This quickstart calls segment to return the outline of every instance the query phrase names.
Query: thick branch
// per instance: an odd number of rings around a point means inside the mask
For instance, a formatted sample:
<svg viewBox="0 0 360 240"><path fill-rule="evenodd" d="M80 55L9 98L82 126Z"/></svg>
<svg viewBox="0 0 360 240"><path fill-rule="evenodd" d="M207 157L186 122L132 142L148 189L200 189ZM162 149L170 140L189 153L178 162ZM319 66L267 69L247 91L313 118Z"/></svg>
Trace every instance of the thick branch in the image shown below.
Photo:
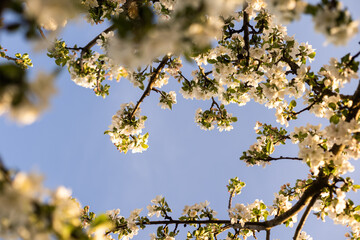
<svg viewBox="0 0 360 240"><path fill-rule="evenodd" d="M349 122L353 119L357 120L359 119L360 111L360 80L357 87L357 88L351 98L353 100L353 104L346 118L346 121ZM344 144L340 145L335 144L330 151L336 156L339 156L345 148L345 146Z"/></svg>
<svg viewBox="0 0 360 240"><path fill-rule="evenodd" d="M298 69L300 68L297 64L290 59L284 56L282 56L280 60L286 62L290 67L293 74L296 74Z"/></svg>
<svg viewBox="0 0 360 240"><path fill-rule="evenodd" d="M358 119L359 119L360 109L360 80L357 87L357 88L355 92L351 98L353 101L352 109L351 110L346 120L349 121L353 118Z"/></svg>
<svg viewBox="0 0 360 240"><path fill-rule="evenodd" d="M264 229L269 229L273 227L281 224L302 210L308 203L313 196L318 194L327 184L328 180L328 177L325 177L319 176L317 180L313 182L313 183L310 187L306 189L304 193L295 205L290 209L284 213L273 219L268 221L263 222Z"/></svg>
<svg viewBox="0 0 360 240"><path fill-rule="evenodd" d="M247 12L244 10L247 8L248 4L246 4L245 3L243 12L244 16L243 23L244 36L244 40L245 44L244 47L246 51L246 61L247 67L249 64L249 51L250 47L249 40L249 28L248 30L249 22L249 16Z"/></svg>
<svg viewBox="0 0 360 240"><path fill-rule="evenodd" d="M223 231L229 228L239 229L247 229L251 230L260 231L264 230L267 231L274 227L283 223L303 209L314 196L320 193L321 190L327 185L328 177L319 177L310 187L306 189L304 193L297 203L290 209L284 213L273 219L268 221L262 222L247 222L243 225L239 223L231 224L230 220L168 220L144 222L141 224L146 225L166 225L175 224L179 225L196 224L225 224L225 227L221 229ZM113 230L121 229L126 227L125 223L124 225L119 226ZM138 222L137 225L141 225Z"/></svg>

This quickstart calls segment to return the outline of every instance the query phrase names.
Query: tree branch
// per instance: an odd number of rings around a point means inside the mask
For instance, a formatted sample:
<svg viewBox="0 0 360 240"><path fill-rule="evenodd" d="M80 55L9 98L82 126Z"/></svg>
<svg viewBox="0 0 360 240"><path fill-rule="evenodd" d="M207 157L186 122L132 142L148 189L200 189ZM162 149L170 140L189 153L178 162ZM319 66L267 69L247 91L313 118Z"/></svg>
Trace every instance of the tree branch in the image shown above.
<svg viewBox="0 0 360 240"><path fill-rule="evenodd" d="M349 122L353 119L357 120L359 119L360 111L360 80L357 87L357 88L351 98L353 100L353 104L349 111L349 112L345 120L345 121ZM336 156L339 156L345 148L345 146L344 144L340 145L334 144L330 151L331 152Z"/></svg>
<svg viewBox="0 0 360 240"><path fill-rule="evenodd" d="M266 240L270 240L270 229L269 229L267 230L266 231Z"/></svg>
<svg viewBox="0 0 360 240"><path fill-rule="evenodd" d="M112 25L106 29L99 34L88 43L85 47L81 48L84 53L87 52L95 45L97 40L102 36L102 33L107 33L116 29L115 25ZM83 52L82 54L80 55L83 55Z"/></svg>
<svg viewBox="0 0 360 240"><path fill-rule="evenodd" d="M310 105L303 109L297 112L293 113L294 116L295 114L295 116L303 112L311 109L317 102L318 101L314 101L314 102L310 104Z"/></svg>
<svg viewBox="0 0 360 240"><path fill-rule="evenodd" d="M297 240L298 237L304 225L307 218L311 211L311 209L315 203L319 195L320 194L317 194L313 196L310 202L302 216L300 221L297 227L293 237L293 240Z"/></svg>
<svg viewBox="0 0 360 240"><path fill-rule="evenodd" d="M47 38L42 29L41 26L38 26L38 29L40 34L43 39L43 40L47 40Z"/></svg>
<svg viewBox="0 0 360 240"><path fill-rule="evenodd" d="M156 92L160 94L163 98L167 98L166 97L163 93L163 92L155 88L152 88L151 90Z"/></svg>
<svg viewBox="0 0 360 240"><path fill-rule="evenodd" d="M172 220L152 221L141 224L146 225L160 225L167 224L165 225L175 224L179 225L196 224L225 224L225 227L221 228L221 231L225 231L226 229L233 228L238 230L243 229L247 229L255 231L267 231L274 227L283 223L303 209L314 196L320 193L320 192L327 184L329 176L319 176L305 191L296 204L290 209L284 213L278 216L271 220L262 222L247 222L243 225L239 223L231 224L231 220ZM126 227L126 223L118 226L115 230L122 229ZM140 222L135 224L140 225Z"/></svg>
<svg viewBox="0 0 360 240"><path fill-rule="evenodd" d="M266 159L256 159L259 160L265 161L267 162L281 160L297 160L301 161L303 160L302 158L294 157L282 157L284 156L276 157L270 157L270 156Z"/></svg>
<svg viewBox="0 0 360 240"><path fill-rule="evenodd" d="M319 175L319 177L308 187L295 205L287 211L271 220L263 222L262 223L262 224L264 228L263 230L270 229L273 227L283 223L296 214L302 210L308 203L312 197L320 192L327 184L329 177L330 176L325 176Z"/></svg>
<svg viewBox="0 0 360 240"><path fill-rule="evenodd" d="M235 189L233 189L230 193L228 204L228 210L230 210L232 206L232 200L235 194ZM229 211L229 215L230 217L230 213Z"/></svg>
<svg viewBox="0 0 360 240"><path fill-rule="evenodd" d="M248 4L244 4L243 12L244 16L243 23L244 36L244 40L245 44L244 47L246 51L246 64L248 67L249 63L249 58L250 56L249 51L250 47L249 40L249 28L248 30L249 22L249 16L247 12L244 10L247 8Z"/></svg>
<svg viewBox="0 0 360 240"><path fill-rule="evenodd" d="M360 109L360 80L359 82L356 90L351 98L353 100L353 104L351 108L351 110L347 118L347 121L350 121L352 118L359 119Z"/></svg>
<svg viewBox="0 0 360 240"><path fill-rule="evenodd" d="M348 62L347 66L350 66L357 57L360 56L360 51L353 56L352 57L350 61ZM360 42L359 43L360 45Z"/></svg>
<svg viewBox="0 0 360 240"><path fill-rule="evenodd" d="M217 107L220 112L221 107L220 109L220 107L216 101L215 101L214 97L210 98L212 99L212 103L210 109L214 107L215 105Z"/></svg>
<svg viewBox="0 0 360 240"><path fill-rule="evenodd" d="M154 84L158 77L161 71L164 67L167 62L170 58L170 56L169 55L165 55L162 60L158 66L152 74L149 80L149 82L143 94L135 106L132 113L131 112L130 119L132 119L133 118L136 112L139 108L140 104L142 103L145 98L145 97L149 96Z"/></svg>
<svg viewBox="0 0 360 240"><path fill-rule="evenodd" d="M300 68L295 62L291 61L292 60L288 58L283 55L280 59L280 61L283 61L287 63L290 67L293 74L296 74L298 69Z"/></svg>
<svg viewBox="0 0 360 240"><path fill-rule="evenodd" d="M1 176L3 179L4 180L8 183L11 183L11 175L9 171L5 166L3 163L2 159L0 157L0 172Z"/></svg>
<svg viewBox="0 0 360 240"><path fill-rule="evenodd" d="M5 55L4 58L10 61L15 61L15 62L20 60L21 61L23 60L15 58Z"/></svg>
<svg viewBox="0 0 360 240"><path fill-rule="evenodd" d="M88 51L95 45L97 40L101 37L102 33L107 33L116 29L115 25L113 24L99 34L93 39L84 47L83 46L82 51L84 51L84 53ZM128 0L123 6L124 11L127 11L129 7L132 2L136 2L139 0ZM82 52L81 57L83 54Z"/></svg>

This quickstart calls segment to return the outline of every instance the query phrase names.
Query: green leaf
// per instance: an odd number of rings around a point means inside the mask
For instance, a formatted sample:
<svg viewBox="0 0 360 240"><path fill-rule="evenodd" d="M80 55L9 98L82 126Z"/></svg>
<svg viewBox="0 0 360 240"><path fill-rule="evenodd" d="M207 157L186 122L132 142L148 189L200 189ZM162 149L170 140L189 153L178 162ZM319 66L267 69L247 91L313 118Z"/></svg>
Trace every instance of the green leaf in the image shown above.
<svg viewBox="0 0 360 240"><path fill-rule="evenodd" d="M274 146L272 141L268 141L266 146L266 150L269 154L273 153L274 150Z"/></svg>
<svg viewBox="0 0 360 240"><path fill-rule="evenodd" d="M338 123L340 119L338 115L333 115L330 119L330 123L337 124L338 124Z"/></svg>
<svg viewBox="0 0 360 240"><path fill-rule="evenodd" d="M309 54L308 57L312 59L315 57L316 53L317 52L313 52Z"/></svg>
<svg viewBox="0 0 360 240"><path fill-rule="evenodd" d="M94 220L91 225L93 226L91 227L95 227L108 222L109 221L109 217L105 214L100 214L102 215L97 216Z"/></svg>
<svg viewBox="0 0 360 240"><path fill-rule="evenodd" d="M295 100L292 100L289 105L291 108L296 107L297 103Z"/></svg>
<svg viewBox="0 0 360 240"><path fill-rule="evenodd" d="M17 84L18 86L25 85L25 71L21 68L18 66L14 64L0 64L0 78L2 86L9 84Z"/></svg>
<svg viewBox="0 0 360 240"><path fill-rule="evenodd" d="M62 59L56 59L55 62L58 66L60 66L62 62Z"/></svg>
<svg viewBox="0 0 360 240"><path fill-rule="evenodd" d="M347 54L341 58L341 62L348 62L350 59L350 53Z"/></svg>
<svg viewBox="0 0 360 240"><path fill-rule="evenodd" d="M335 103L332 102L328 104L329 108L334 109L332 110L336 110L336 106L337 107Z"/></svg>

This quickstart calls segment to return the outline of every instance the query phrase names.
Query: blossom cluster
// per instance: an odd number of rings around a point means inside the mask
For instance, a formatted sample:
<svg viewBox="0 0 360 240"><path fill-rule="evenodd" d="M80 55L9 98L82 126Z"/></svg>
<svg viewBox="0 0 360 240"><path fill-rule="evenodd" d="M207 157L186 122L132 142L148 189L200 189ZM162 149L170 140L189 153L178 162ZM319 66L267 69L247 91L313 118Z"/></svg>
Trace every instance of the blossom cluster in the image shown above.
<svg viewBox="0 0 360 240"><path fill-rule="evenodd" d="M108 84L102 85L102 83L105 79L110 80L115 79L119 81L121 77L125 77L128 75L127 71L124 67L116 65L115 63L104 54L101 54L90 50L88 51L82 48L75 47L73 48L66 46L65 41L57 40L52 48L49 49L48 56L54 58L57 65L62 66L67 66L72 81L73 81L80 86L93 89L96 94L104 97L110 93L108 91L110 86ZM111 31L107 33L102 33L100 37L97 41L97 44L103 48L109 37L115 34ZM79 57L77 52L77 51L82 50Z"/></svg>
<svg viewBox="0 0 360 240"><path fill-rule="evenodd" d="M54 84L55 75L42 72L38 72L37 76L30 82L26 81L23 70L13 65L10 64L1 66L0 72L6 69L6 71L13 71L14 74L7 76L1 73L3 78L2 80L0 94L0 115L7 114L12 119L21 124L31 124L38 118L41 113L49 107L50 99L56 92Z"/></svg>
<svg viewBox="0 0 360 240"><path fill-rule="evenodd" d="M200 108L196 111L195 120L195 122L199 125L201 129L208 130L212 130L214 127L216 123L220 132L224 130L228 131L234 128L231 124L232 123L237 121L237 117L232 117L232 114L228 113L226 109L225 109L223 105L222 105L218 108L212 108L209 110L204 111Z"/></svg>
<svg viewBox="0 0 360 240"><path fill-rule="evenodd" d="M22 172L16 173L13 177L8 171L3 168L0 173L0 180L1 184L0 193L0 203L1 208L0 215L0 237L3 239L51 239L56 235L60 238L69 240L72 233L81 229L80 215L81 211L79 203L70 197L71 191L63 187L59 187L54 191L45 188L42 184L43 177L34 173L28 174ZM84 232L83 237L87 236Z"/></svg>
<svg viewBox="0 0 360 240"><path fill-rule="evenodd" d="M169 93L162 91L159 100L159 105L164 109L172 109L172 105L177 103L176 98L176 93L174 91L170 91Z"/></svg>
<svg viewBox="0 0 360 240"><path fill-rule="evenodd" d="M193 79L190 81L184 81L180 93L182 93L183 97L187 99L196 99L207 100L214 96L216 96L218 91L219 86L219 82L215 79L211 79L205 75L202 68L200 71L193 71L192 73Z"/></svg>
<svg viewBox="0 0 360 240"><path fill-rule="evenodd" d="M148 133L141 135L144 124L147 117L145 116L140 116L140 109L135 109L134 105L131 101L130 103L121 105L121 109L112 117L112 123L109 127L109 129L104 133L109 135L111 140L119 151L126 153L128 150L132 150L133 153L140 152L148 148L147 142L148 140Z"/></svg>
<svg viewBox="0 0 360 240"><path fill-rule="evenodd" d="M82 4L87 8L88 15L87 16L87 20L92 24L97 24L102 22L106 19L109 20L113 17L119 15L122 11L123 13L123 4L127 1L125 0L108 0L104 1L92 0L82 0Z"/></svg>
<svg viewBox="0 0 360 240"><path fill-rule="evenodd" d="M300 98L306 92L305 84L307 71L306 60L310 61L314 58L315 53L310 44L298 44L294 38L287 35L285 27L271 23L271 16L261 10L254 20L261 24L257 24L255 28L259 28L259 33L253 31L253 42L246 46L244 38L239 34L224 28L223 37L218 46L211 50L202 54L195 58L201 70L193 72L194 79L190 81L184 78L183 85L181 92L185 98L208 99L214 97L218 97L223 104L236 103L241 106L244 105L252 99L270 108L276 108L276 113L277 121L283 124L288 124L288 104L285 98L286 96ZM289 69L299 76L294 79L287 79ZM212 64L212 71L204 72L202 65ZM234 18L231 24L241 20L240 18ZM259 34L259 37L254 37Z"/></svg>
<svg viewBox="0 0 360 240"><path fill-rule="evenodd" d="M352 158L356 159L360 156L358 152L359 146L359 142L356 138L356 133L360 131L360 123L353 119L352 121L348 122L342 120L336 124L332 123L320 131L321 125L314 126L309 124L305 127L295 128L295 132L291 133L291 138L293 142L298 143L299 149L298 156L308 163L314 175L318 175L321 167L329 166L336 169L332 172L336 175L354 171L354 167L350 164L349 160ZM327 151L327 149L331 149L335 144L343 144L347 147L342 154L334 155L331 151Z"/></svg>
<svg viewBox="0 0 360 240"><path fill-rule="evenodd" d="M166 217L168 212L171 212L171 210L168 205L168 204L165 200L165 198L160 195L157 195L155 199L151 200L151 203L154 205L149 205L147 206L148 212L148 216L151 217L155 215L158 217L161 215L162 217Z"/></svg>
<svg viewBox="0 0 360 240"><path fill-rule="evenodd" d="M266 220L269 213L266 209L267 209L267 207L263 202L263 201L257 199L251 204L246 205L237 203L236 202L235 206L229 209L229 216L232 224L238 223L242 226L244 226L246 222L258 222L261 220ZM253 236L253 232L245 228L240 230L241 235L245 238L250 237L248 236Z"/></svg>
<svg viewBox="0 0 360 240"><path fill-rule="evenodd" d="M335 6L331 3L327 5L322 6L318 6L314 15L313 19L315 26L315 30L323 34L327 37L327 41L335 45L345 45L358 31L359 21L353 21L350 14L348 10L343 8L340 2L335 2Z"/></svg>
<svg viewBox="0 0 360 240"><path fill-rule="evenodd" d="M143 19L146 21L140 28L145 28L141 35L127 34L128 29L123 29L123 38L112 38L109 42L108 50L107 54L117 63L129 68L133 68L147 64L157 57L169 53L178 54L191 51L194 47L202 49L210 45L211 40L215 37L219 37L221 33L222 22L220 16L226 17L233 12L233 10L240 6L243 1L233 0L223 0L214 2L209 0L197 1L160 1L154 4L155 12L162 16L166 15L167 21L159 21L155 24L150 25L147 23L154 21L154 17L150 14L148 19ZM121 23L127 22L128 25L132 25L132 22L120 16ZM195 20L191 23L188 22L189 17ZM149 6L142 6L151 11ZM144 35L144 32L149 33Z"/></svg>
<svg viewBox="0 0 360 240"><path fill-rule="evenodd" d="M313 238L304 231L301 231L301 232L296 240L313 240Z"/></svg>
<svg viewBox="0 0 360 240"><path fill-rule="evenodd" d="M249 165L260 165L264 167L269 164L272 159L270 156L275 150L275 146L279 146L281 144L285 144L285 140L288 138L287 131L282 128L278 129L277 127L273 127L272 125L264 124L257 122L254 128L256 132L259 136L257 138L257 142L249 147L249 150L244 152L240 159L245 161Z"/></svg>
<svg viewBox="0 0 360 240"><path fill-rule="evenodd" d="M23 0L26 5L25 9L25 13L30 19L34 19L39 25L47 30L53 31L65 26L67 24L67 20L78 17L82 10L80 1L67 0L61 2L54 0ZM62 7L66 5L66 8Z"/></svg>
<svg viewBox="0 0 360 240"><path fill-rule="evenodd" d="M294 20L298 20L303 12L304 12L307 5L307 3L301 0L286 0L288 1L280 0L267 0L268 8L278 19L281 22L286 23L290 22Z"/></svg>
<svg viewBox="0 0 360 240"><path fill-rule="evenodd" d="M360 220L359 216L360 212L360 207L355 205L353 201L346 197L346 193L350 191L357 191L360 187L359 185L354 185L353 180L349 178L338 177L333 180L333 184L337 188L322 192L319 199L316 202L312 209L318 217L325 221L325 216L327 216L334 221L335 224L339 224L351 227L351 233L345 235L349 238L351 234L351 239L358 239L360 236ZM341 183L341 186L336 186L337 183Z"/></svg>
<svg viewBox="0 0 360 240"><path fill-rule="evenodd" d="M210 203L207 201L199 203L198 203L191 206L186 205L183 210L182 215L188 218L195 219L200 219L206 217L211 219L217 215L216 211L212 210L209 206Z"/></svg>

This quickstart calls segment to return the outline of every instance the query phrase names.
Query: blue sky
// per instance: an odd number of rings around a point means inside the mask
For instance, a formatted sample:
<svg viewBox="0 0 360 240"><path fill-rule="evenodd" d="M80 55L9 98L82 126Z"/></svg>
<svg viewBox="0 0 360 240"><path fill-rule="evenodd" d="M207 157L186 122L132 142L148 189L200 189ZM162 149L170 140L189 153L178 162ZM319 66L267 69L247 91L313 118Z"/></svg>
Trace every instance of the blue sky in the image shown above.
<svg viewBox="0 0 360 240"><path fill-rule="evenodd" d="M121 215L128 216L129 212L136 208L143 208L146 214L146 207L155 196L160 194L164 195L174 212L173 217L179 217L184 206L208 200L212 208L219 212L218 218L227 218L227 205L228 197L226 186L229 179L236 176L247 184L241 195L234 199L234 203L251 203L256 199L262 199L267 204L271 206L274 192L278 192L281 185L288 182L293 184L297 178L305 179L309 170L303 163L286 161L275 163L264 169L260 167L248 167L238 159L255 141L254 128L256 121L276 124L274 112L252 102L244 107L229 105L229 111L239 118L231 132L203 131L194 123L194 115L197 108L208 108L212 102L184 100L178 92L180 85L173 79L163 90L176 90L178 103L172 111L160 109L158 105L158 95L153 92L141 106L141 114L148 116L144 130L150 133L149 149L141 154L123 154L118 152L104 132L110 124L112 115L120 108L120 104L131 101L136 102L140 97L142 92L125 79L111 84L110 95L105 99L95 96L91 90L80 87L71 81L65 68L57 79L58 94L52 100L51 108L36 122L29 126L20 126L3 117L0 120L0 155L7 166L23 171L39 171L46 176L45 185L52 188L62 185L72 189L74 197L78 198L83 206L89 205L94 212L103 212L110 209L121 208ZM303 16L301 21L291 24L288 28L289 35L294 35L299 42L308 42L317 50L316 60L311 64L312 70L317 70L323 64L327 64L330 57L340 57L348 52L357 53L360 49L360 37L359 33L346 47L323 46L324 37L314 32L310 18ZM20 34L6 35L0 31L0 42L10 53L29 52L34 64L32 73L40 69L52 71L56 67L52 60L47 58L45 52L35 53L30 45L24 41ZM327 218L327 223L323 223L311 216L303 229L315 239L342 239L347 229L334 224ZM68 26L61 35L69 44L76 43L80 46L84 45L106 27L102 26L91 27L79 21ZM295 230L281 226L273 229L271 239L290 239ZM289 129L310 122L315 125L320 120L306 113L297 121L290 123ZM275 155L297 156L297 146L290 144L275 151ZM355 18L359 18L360 3L356 1L344 1ZM351 93L357 84L356 81L345 88L346 93ZM192 67L187 65L185 73L189 76ZM355 181L360 182L359 174L353 174ZM354 195L353 200L360 204L359 196ZM148 231L144 237L140 236L136 239L147 239ZM359 162L354 161L355 167L360 168ZM265 235L259 233L260 239Z"/></svg>

